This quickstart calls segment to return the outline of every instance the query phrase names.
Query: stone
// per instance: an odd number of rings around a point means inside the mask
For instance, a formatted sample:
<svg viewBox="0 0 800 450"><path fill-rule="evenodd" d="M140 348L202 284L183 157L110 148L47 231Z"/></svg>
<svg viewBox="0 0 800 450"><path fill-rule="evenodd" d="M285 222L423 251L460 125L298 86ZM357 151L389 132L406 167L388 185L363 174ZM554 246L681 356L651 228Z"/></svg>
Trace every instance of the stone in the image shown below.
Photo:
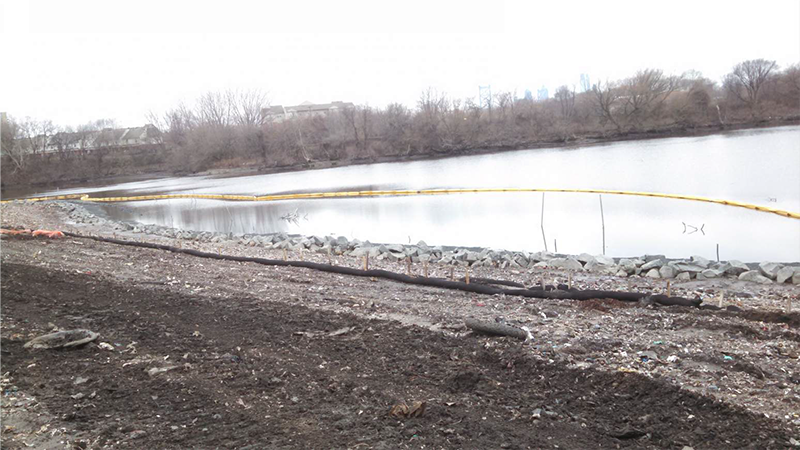
<svg viewBox="0 0 800 450"><path fill-rule="evenodd" d="M705 269L709 267L711 263L709 260L700 256L695 255L690 258L691 263L695 265L699 266Z"/></svg>
<svg viewBox="0 0 800 450"><path fill-rule="evenodd" d="M615 276L624 278L628 276L628 272L625 269L621 268L615 273Z"/></svg>
<svg viewBox="0 0 800 450"><path fill-rule="evenodd" d="M647 263L647 262L651 262L657 260L666 260L666 256L664 255L644 255L642 259Z"/></svg>
<svg viewBox="0 0 800 450"><path fill-rule="evenodd" d="M591 273L612 275L616 273L619 269L615 264L609 265L601 264L596 261L589 261L584 267L585 270L591 272Z"/></svg>
<svg viewBox="0 0 800 450"><path fill-rule="evenodd" d="M615 262L613 258L607 257L604 255L595 255L594 258L597 264L602 265L615 265Z"/></svg>
<svg viewBox="0 0 800 450"><path fill-rule="evenodd" d="M746 281L761 283L767 284L772 282L772 280L764 276L757 270L749 270L751 271L744 272L739 275L739 280Z"/></svg>
<svg viewBox="0 0 800 450"><path fill-rule="evenodd" d="M679 272L687 272L693 274L701 273L705 268L701 266L693 264L685 263L677 262L679 263L669 263Z"/></svg>
<svg viewBox="0 0 800 450"><path fill-rule="evenodd" d="M687 281L691 280L691 276L689 272L681 272L676 276L676 280L681 281Z"/></svg>
<svg viewBox="0 0 800 450"><path fill-rule="evenodd" d="M477 252L469 251L466 254L466 258L465 260L470 263L474 263L480 259L479 255Z"/></svg>
<svg viewBox="0 0 800 450"><path fill-rule="evenodd" d="M656 259L645 263L640 267L644 271L648 271L652 269L657 269L661 267L665 264L665 260L661 259Z"/></svg>
<svg viewBox="0 0 800 450"><path fill-rule="evenodd" d="M536 262L546 261L555 258L555 254L548 252L540 252L542 251L531 254L529 259Z"/></svg>
<svg viewBox="0 0 800 450"><path fill-rule="evenodd" d="M759 269L762 275L773 280L777 279L777 274L780 269L783 268L783 265L777 263L767 262L763 262L759 264Z"/></svg>
<svg viewBox="0 0 800 450"><path fill-rule="evenodd" d="M699 273L706 279L708 279L717 278L723 275L724 272L719 270L713 269L707 269Z"/></svg>
<svg viewBox="0 0 800 450"><path fill-rule="evenodd" d="M740 261L736 260L731 260L727 263L730 267L724 273L735 275L737 276L741 274L750 270L748 266Z"/></svg>
<svg viewBox="0 0 800 450"><path fill-rule="evenodd" d="M546 262L547 267L567 270L582 271L583 267L580 262L574 259L570 258L554 258Z"/></svg>
<svg viewBox="0 0 800 450"><path fill-rule="evenodd" d="M800 270L796 270L794 274L791 279L793 285L800 285Z"/></svg>
<svg viewBox="0 0 800 450"><path fill-rule="evenodd" d="M347 247L349 244L349 242L346 237L342 236L340 236L335 239L335 241L336 245L340 247Z"/></svg>
<svg viewBox="0 0 800 450"><path fill-rule="evenodd" d="M776 281L779 283L785 283L786 281L791 279L796 271L795 268L786 266L782 268L777 272L776 277Z"/></svg>
<svg viewBox="0 0 800 450"><path fill-rule="evenodd" d="M656 278L661 278L661 276L658 269L656 268L652 268L647 272L645 276L649 278L653 278L658 279Z"/></svg>
<svg viewBox="0 0 800 450"><path fill-rule="evenodd" d="M629 275L634 273L637 267L635 261L630 259L621 259L619 263L619 266L621 270L625 270L628 275L629 273Z"/></svg>
<svg viewBox="0 0 800 450"><path fill-rule="evenodd" d="M584 265L591 261L595 261L595 258L587 253L582 253L575 258Z"/></svg>
<svg viewBox="0 0 800 450"><path fill-rule="evenodd" d="M674 278L677 274L677 272L675 268L671 266L667 265L660 267L659 269L659 273L661 277L662 278L669 279Z"/></svg>

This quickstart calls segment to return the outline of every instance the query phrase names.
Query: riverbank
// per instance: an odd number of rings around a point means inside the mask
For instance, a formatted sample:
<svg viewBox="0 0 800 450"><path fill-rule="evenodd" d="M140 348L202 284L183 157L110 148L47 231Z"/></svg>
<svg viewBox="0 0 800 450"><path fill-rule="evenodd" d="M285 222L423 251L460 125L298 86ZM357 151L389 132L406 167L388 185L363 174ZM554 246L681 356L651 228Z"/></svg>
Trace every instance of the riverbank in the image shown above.
<svg viewBox="0 0 800 450"><path fill-rule="evenodd" d="M602 300L540 300L498 295L485 295L300 269L218 260L70 237L56 240L5 237L2 244L3 380L4 444L43 446L50 439L87 448L110 446L117 448L269 445L287 448L503 447L510 448L595 446L629 448L733 447L784 448L800 438L798 366L800 314L784 312L787 298L797 299L797 285L759 284L731 278L671 280L672 295L702 299L715 306L722 292L724 311ZM69 210L76 205L52 203L2 205L2 226L52 229L170 245L229 255L300 259L357 268L364 265L353 240L325 239L332 252L311 252L301 237L273 240L207 234L165 235L146 228L133 229ZM544 279L567 283L569 270L509 264L469 265L470 276L533 285ZM666 291L666 281L636 275L624 277L576 270L571 273L574 288L658 292ZM87 328L101 334L97 342L68 352L23 349L25 341L55 329ZM464 327L464 318L503 322L532 329L532 342L476 335ZM466 258L444 263L446 247L439 258L427 263L429 277L466 276ZM394 417L388 413L395 404L424 401L427 409L418 417ZM369 266L405 273L406 259L371 257ZM411 275L424 276L423 260L412 257Z"/></svg>
<svg viewBox="0 0 800 450"><path fill-rule="evenodd" d="M118 174L106 177L73 179L63 178L56 183L48 182L27 182L30 178L2 184L2 198L7 199L20 198L43 190L62 189L113 184L131 181L139 181L176 176L197 176L230 177L284 173L340 167L399 162L428 161L463 156L482 155L533 149L558 148L566 149L640 140L644 141L659 139L706 136L737 130L772 128L785 126L800 125L800 117L783 117L774 119L722 125L715 124L693 127L677 127L629 132L612 132L601 134L590 134L562 139L552 139L486 147L441 153L436 152L421 154L397 155L345 160L312 161L308 163L269 167L263 165L259 160L255 159L236 167L225 167L193 172L178 169L166 170L151 168L145 172ZM229 163L222 161L218 164L223 167Z"/></svg>

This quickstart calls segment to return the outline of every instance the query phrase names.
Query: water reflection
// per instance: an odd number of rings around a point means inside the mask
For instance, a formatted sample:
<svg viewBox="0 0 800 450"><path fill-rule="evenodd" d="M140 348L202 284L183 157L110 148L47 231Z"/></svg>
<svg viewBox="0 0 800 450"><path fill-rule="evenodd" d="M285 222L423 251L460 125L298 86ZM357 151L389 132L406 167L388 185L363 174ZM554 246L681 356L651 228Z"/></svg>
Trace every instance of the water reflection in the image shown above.
<svg viewBox="0 0 800 450"><path fill-rule="evenodd" d="M546 249L567 253L602 253L602 231L598 195L546 193L544 216L545 239L541 230L541 194L517 194L499 193L437 196L288 201L269 203L239 203L198 200L175 200L107 206L110 215L119 219L197 230L239 233L263 233L282 232L321 236L334 235L386 243L414 243L422 239L433 245L475 246L535 251ZM603 196L607 255L630 256L648 253L679 257L697 254L713 260L716 256L716 245L720 244L720 257L724 259L797 261L800 254L800 237L797 220L725 206L676 200L619 196ZM296 223L280 218L295 212L299 215Z"/></svg>

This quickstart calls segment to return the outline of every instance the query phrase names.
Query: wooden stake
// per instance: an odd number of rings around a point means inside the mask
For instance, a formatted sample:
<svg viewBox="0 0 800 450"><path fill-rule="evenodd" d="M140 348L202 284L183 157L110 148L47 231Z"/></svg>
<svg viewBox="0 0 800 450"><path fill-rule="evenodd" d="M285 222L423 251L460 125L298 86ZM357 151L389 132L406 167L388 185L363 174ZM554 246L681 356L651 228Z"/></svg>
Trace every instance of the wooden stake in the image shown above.
<svg viewBox="0 0 800 450"><path fill-rule="evenodd" d="M721 308L723 307L724 294L721 290L718 294L718 307Z"/></svg>
<svg viewBox="0 0 800 450"><path fill-rule="evenodd" d="M368 263L368 255L365 255L363 261L363 270L366 271L367 271L369 266Z"/></svg>
<svg viewBox="0 0 800 450"><path fill-rule="evenodd" d="M786 313L790 313L792 310L792 299L791 295L787 295L786 300Z"/></svg>
<svg viewBox="0 0 800 450"><path fill-rule="evenodd" d="M411 259L412 258L408 257L406 259L406 274L409 276L411 276Z"/></svg>
<svg viewBox="0 0 800 450"><path fill-rule="evenodd" d="M671 284L669 280L667 280L667 297L671 297Z"/></svg>
<svg viewBox="0 0 800 450"><path fill-rule="evenodd" d="M469 284L470 280L470 270L469 266L466 267L465 276L465 283L468 284Z"/></svg>
<svg viewBox="0 0 800 450"><path fill-rule="evenodd" d="M283 252L283 260L286 261L288 260L287 251L284 247Z"/></svg>
<svg viewBox="0 0 800 450"><path fill-rule="evenodd" d="M454 281L454 270L452 266L450 269L449 277L450 281Z"/></svg>
<svg viewBox="0 0 800 450"><path fill-rule="evenodd" d="M572 288L572 271L568 272L568 289L571 290Z"/></svg>
<svg viewBox="0 0 800 450"><path fill-rule="evenodd" d="M423 263L423 267L424 277L427 278L429 277L428 272L428 265L427 261L424 261Z"/></svg>

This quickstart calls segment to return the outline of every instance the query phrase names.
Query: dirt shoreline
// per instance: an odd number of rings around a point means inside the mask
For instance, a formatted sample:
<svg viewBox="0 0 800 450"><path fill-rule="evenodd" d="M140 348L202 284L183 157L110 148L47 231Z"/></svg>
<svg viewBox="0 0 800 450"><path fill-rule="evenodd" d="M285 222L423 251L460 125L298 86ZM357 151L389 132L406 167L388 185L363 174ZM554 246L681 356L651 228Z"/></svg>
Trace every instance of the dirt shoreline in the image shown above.
<svg viewBox="0 0 800 450"><path fill-rule="evenodd" d="M797 286L767 286L721 280L672 284L674 294L712 299L722 289L729 294L725 301L756 312L750 315L604 301L543 301L473 294L288 268L220 261L74 238L54 240L4 238L2 242L2 395L4 448L76 444L81 448L551 448L786 448L800 437L800 313L783 314L786 297L798 298ZM111 232L89 224L68 224L63 209L48 204L2 205L2 227L21 226L107 235ZM101 334L98 342L70 351L24 350L26 340L55 328L89 328ZM471 334L463 325L463 319L502 320L532 328L535 339L530 343ZM664 288L651 280L584 275L573 280L580 287L639 290ZM208 243L182 240L181 245L214 252L280 258L280 250L245 247L234 242ZM478 267L472 276L531 283L543 272ZM427 401L423 416L398 420L387 413L394 404ZM116 232L120 238L176 243L163 237ZM335 264L359 267L359 259L336 256ZM403 264L379 262L381 268L404 272ZM325 256L293 253L289 257L324 260ZM430 267L432 276L445 274L450 267Z"/></svg>
<svg viewBox="0 0 800 450"><path fill-rule="evenodd" d="M231 177L285 173L310 170L320 170L338 167L400 162L429 161L462 156L482 155L545 148L574 148L629 141L704 136L737 130L771 128L800 124L800 117L790 117L760 122L722 125L710 125L693 128L673 128L635 132L615 133L608 135L587 135L565 140L538 141L514 145L465 150L456 152L419 154L406 156L400 155L341 161L318 161L306 164L275 167L256 166L206 170L198 172L190 172L178 170L127 174L95 179L71 180L60 180L58 184L37 183L25 185L2 186L0 193L5 200L24 196L16 192L26 192L36 188L52 188L69 189L77 187L95 187L130 181L139 181L178 176L198 176Z"/></svg>

